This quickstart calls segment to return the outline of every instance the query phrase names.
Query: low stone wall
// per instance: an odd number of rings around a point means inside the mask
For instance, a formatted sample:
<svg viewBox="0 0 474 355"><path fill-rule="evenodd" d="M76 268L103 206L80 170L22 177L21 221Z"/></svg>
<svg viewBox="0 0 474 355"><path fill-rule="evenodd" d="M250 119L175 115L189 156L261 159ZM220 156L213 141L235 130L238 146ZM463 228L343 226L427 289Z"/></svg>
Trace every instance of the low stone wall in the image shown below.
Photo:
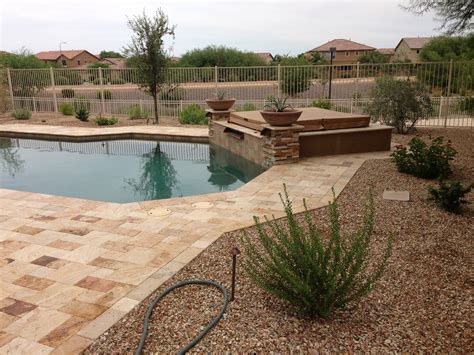
<svg viewBox="0 0 474 355"><path fill-rule="evenodd" d="M264 128L262 132L263 137L263 153L264 155L263 164L266 168L275 165L294 163L298 161L300 156L299 152L300 148L299 137L299 133L304 127L299 125L294 125L286 127L276 127L269 125L264 125Z"/></svg>

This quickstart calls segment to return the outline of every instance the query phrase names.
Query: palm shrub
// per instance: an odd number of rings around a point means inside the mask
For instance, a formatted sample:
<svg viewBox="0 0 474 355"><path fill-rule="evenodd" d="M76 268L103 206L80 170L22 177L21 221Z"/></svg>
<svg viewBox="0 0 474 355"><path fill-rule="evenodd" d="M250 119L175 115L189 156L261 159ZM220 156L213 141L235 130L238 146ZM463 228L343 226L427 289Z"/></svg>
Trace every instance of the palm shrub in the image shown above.
<svg viewBox="0 0 474 355"><path fill-rule="evenodd" d="M88 120L90 113L86 105L81 104L76 110L75 113L75 117L81 121L85 122L88 121Z"/></svg>
<svg viewBox="0 0 474 355"><path fill-rule="evenodd" d="M100 126L104 126L115 125L118 121L118 119L114 117L114 116L110 118L99 116L95 119L96 124Z"/></svg>
<svg viewBox="0 0 474 355"><path fill-rule="evenodd" d="M335 199L329 205L331 228L329 238L326 242L316 227L312 213L308 209L304 199L304 224L297 221L293 214L292 205L284 184L284 196L280 194L287 220L285 228L273 218L273 221L266 218L267 226L262 225L257 217L254 217L259 240L254 241L245 232L242 241L245 252L244 268L252 280L259 286L277 297L287 301L301 311L312 316L328 317L335 309L348 307L370 292L378 279L382 276L392 249L392 239L389 238L385 252L379 263L370 269L368 259L374 220L374 210L373 196L369 195L362 226L356 232L346 235L342 235L337 204Z"/></svg>
<svg viewBox="0 0 474 355"><path fill-rule="evenodd" d="M428 187L429 196L428 200L433 200L437 205L451 213L459 213L463 204L470 203L463 197L472 190L473 185L464 186L461 182L457 181L444 181L439 179L437 188L432 186Z"/></svg>
<svg viewBox="0 0 474 355"><path fill-rule="evenodd" d="M425 179L445 178L452 173L450 165L450 161L454 159L456 152L451 146L450 141L444 144L444 138L440 136L433 139L429 146L420 137L415 137L411 139L407 146L398 146L396 150L391 154L392 158L396 165L399 172L406 173Z"/></svg>

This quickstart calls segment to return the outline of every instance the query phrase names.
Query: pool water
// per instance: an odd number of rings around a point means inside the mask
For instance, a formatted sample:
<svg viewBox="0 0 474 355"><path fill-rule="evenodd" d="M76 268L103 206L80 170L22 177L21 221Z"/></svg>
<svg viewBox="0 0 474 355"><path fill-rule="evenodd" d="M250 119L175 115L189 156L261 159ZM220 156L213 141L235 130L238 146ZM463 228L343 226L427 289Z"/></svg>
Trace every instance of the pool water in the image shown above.
<svg viewBox="0 0 474 355"><path fill-rule="evenodd" d="M121 140L81 143L20 139L0 138L0 188L81 198L102 201L123 203L211 193L236 189L264 171L262 167L228 151L214 145L194 143L136 140Z"/></svg>

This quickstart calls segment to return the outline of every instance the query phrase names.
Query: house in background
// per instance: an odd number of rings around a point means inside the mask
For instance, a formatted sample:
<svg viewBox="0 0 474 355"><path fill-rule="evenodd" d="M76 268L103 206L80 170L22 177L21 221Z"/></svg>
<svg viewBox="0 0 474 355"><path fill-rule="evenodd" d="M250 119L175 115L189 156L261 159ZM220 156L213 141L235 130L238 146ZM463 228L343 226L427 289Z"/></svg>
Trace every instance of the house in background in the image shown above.
<svg viewBox="0 0 474 355"><path fill-rule="evenodd" d="M358 62L361 55L365 53L377 50L373 47L372 47L349 40L343 39L334 39L320 46L310 50L304 54L308 56L308 57L317 52L321 54L329 60L330 58L330 48L336 48L335 56L333 59L333 64L354 64Z"/></svg>
<svg viewBox="0 0 474 355"><path fill-rule="evenodd" d="M73 68L83 67L99 61L101 61L99 57L92 54L86 50L63 50L61 51L45 51L35 54L36 58L43 61L47 63L56 63L62 67Z"/></svg>
<svg viewBox="0 0 474 355"><path fill-rule="evenodd" d="M376 51L380 53L386 57L387 58L387 62L391 62L395 54L395 52L394 48L378 48Z"/></svg>
<svg viewBox="0 0 474 355"><path fill-rule="evenodd" d="M101 59L101 63L108 64L110 69L121 69L125 68L126 64L125 66L126 59L124 58L117 58L113 57L115 58L103 58Z"/></svg>
<svg viewBox="0 0 474 355"><path fill-rule="evenodd" d="M273 62L274 58L272 54L268 52L262 52L260 53L253 53L256 55L260 58L265 61L266 64L269 64Z"/></svg>
<svg viewBox="0 0 474 355"><path fill-rule="evenodd" d="M394 60L399 61L404 61L408 60L412 62L419 62L419 54L421 50L427 43L431 41L432 37L413 37L411 38L402 38L399 42L395 48Z"/></svg>

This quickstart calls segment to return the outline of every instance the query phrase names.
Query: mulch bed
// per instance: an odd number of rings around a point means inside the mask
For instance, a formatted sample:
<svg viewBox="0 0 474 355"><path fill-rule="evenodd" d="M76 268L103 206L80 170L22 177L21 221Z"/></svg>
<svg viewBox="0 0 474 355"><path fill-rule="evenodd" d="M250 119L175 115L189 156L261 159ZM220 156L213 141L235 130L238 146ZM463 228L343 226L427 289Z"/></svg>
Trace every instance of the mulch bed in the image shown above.
<svg viewBox="0 0 474 355"><path fill-rule="evenodd" d="M11 116L11 114L4 114L0 115L0 124L24 124L47 125L95 128L107 127L130 126L140 126L147 125L147 119L135 119L131 120L129 117L121 116L114 116L119 120L114 126L100 126L96 124L95 119L98 115L94 114L91 114L88 122L83 122L77 119L73 116L65 116L61 114L47 113L33 113L31 119L27 120L18 120ZM171 126L175 127L177 126L196 127L205 127L207 126L187 125L181 125L176 117L166 117L159 117L159 126ZM149 125L154 125L152 116L151 118L150 116ZM109 115L104 115L104 117L113 117Z"/></svg>
<svg viewBox="0 0 474 355"><path fill-rule="evenodd" d="M456 352L473 352L473 262L474 209L468 206L463 215L448 214L427 200L427 186L434 183L398 173L390 160L374 160L365 162L338 198L342 225L352 229L361 223L364 203L371 188L374 193L376 209L375 229L371 257L374 261L382 254L389 234L395 237L393 252L384 276L370 295L363 299L350 311L339 311L329 319L310 319L299 314L286 304L253 285L240 266L238 270L236 300L230 304L224 318L193 350L199 352L219 351L264 352L316 351L373 352L403 351ZM192 339L218 312L221 303L221 294L211 288L194 286L171 293L155 310L151 320L151 326L145 348L146 352L175 352ZM216 280L230 289L231 271L231 250L240 243L241 230L224 235L155 292L152 297L178 281L191 278ZM120 353L134 351L138 345L145 311L152 298L148 298L90 346L86 353ZM452 140L458 154L454 162L454 178L472 182L474 169L473 153L474 131L467 129L433 130L418 131L424 138L429 134L446 136ZM381 196L385 189L410 190L411 202L384 201ZM323 207L313 212L321 230L328 230L328 209ZM394 136L396 141L405 142L412 137ZM249 234L255 236L255 228L247 228ZM472 191L468 199L474 200Z"/></svg>

